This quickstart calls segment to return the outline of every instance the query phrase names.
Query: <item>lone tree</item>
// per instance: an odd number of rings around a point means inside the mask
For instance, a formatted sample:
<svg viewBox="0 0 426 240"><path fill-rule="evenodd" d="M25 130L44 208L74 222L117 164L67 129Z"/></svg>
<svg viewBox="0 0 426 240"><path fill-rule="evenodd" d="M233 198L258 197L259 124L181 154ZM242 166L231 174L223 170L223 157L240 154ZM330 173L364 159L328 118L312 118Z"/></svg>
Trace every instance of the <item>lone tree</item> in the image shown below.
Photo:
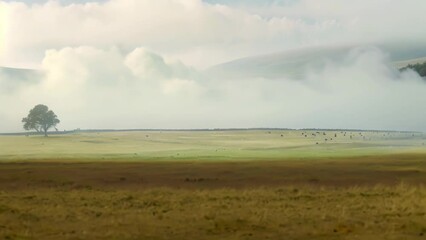
<svg viewBox="0 0 426 240"><path fill-rule="evenodd" d="M57 117L55 113L53 111L49 110L47 106L41 104L37 105L36 105L33 109L31 109L27 117L23 118L22 121L24 124L23 128L26 130L35 130L39 133L44 133L44 136L47 137L47 130L55 126L60 123L60 121Z"/></svg>

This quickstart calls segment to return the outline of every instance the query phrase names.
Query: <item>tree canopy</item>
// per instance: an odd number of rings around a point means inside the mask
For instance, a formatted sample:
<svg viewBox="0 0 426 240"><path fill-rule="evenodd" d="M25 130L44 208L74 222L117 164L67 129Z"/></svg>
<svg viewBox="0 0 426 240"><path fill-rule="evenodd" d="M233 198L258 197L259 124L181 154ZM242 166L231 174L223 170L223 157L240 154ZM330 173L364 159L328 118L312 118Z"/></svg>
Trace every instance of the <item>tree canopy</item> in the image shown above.
<svg viewBox="0 0 426 240"><path fill-rule="evenodd" d="M426 62L422 63L410 64L400 70L402 70L411 69L415 71L422 77L426 77Z"/></svg>
<svg viewBox="0 0 426 240"><path fill-rule="evenodd" d="M47 132L50 128L55 127L58 123L59 125L60 121L57 117L55 113L46 106L41 104L38 104L40 105L36 105L33 109L31 109L27 117L23 118L22 121L24 124L23 128L26 130L35 130L40 133L44 133L45 136L47 136Z"/></svg>

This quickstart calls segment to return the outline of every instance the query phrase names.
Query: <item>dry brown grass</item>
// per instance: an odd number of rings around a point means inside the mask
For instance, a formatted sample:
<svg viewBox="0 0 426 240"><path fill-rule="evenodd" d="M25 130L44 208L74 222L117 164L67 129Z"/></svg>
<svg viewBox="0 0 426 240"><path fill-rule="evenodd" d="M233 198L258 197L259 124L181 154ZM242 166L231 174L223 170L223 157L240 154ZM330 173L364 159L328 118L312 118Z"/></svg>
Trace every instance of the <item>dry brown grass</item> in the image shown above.
<svg viewBox="0 0 426 240"><path fill-rule="evenodd" d="M118 163L44 162L6 163L0 164L0 239L305 239L424 239L426 232L426 171L425 155L402 155L308 160L229 162L170 162Z"/></svg>
<svg viewBox="0 0 426 240"><path fill-rule="evenodd" d="M100 190L85 189L65 191L54 189L0 192L0 239L7 239L423 239L426 232L426 188L403 185L389 187L378 186L374 187L331 188L297 187L242 189L184 190L161 188L140 191Z"/></svg>

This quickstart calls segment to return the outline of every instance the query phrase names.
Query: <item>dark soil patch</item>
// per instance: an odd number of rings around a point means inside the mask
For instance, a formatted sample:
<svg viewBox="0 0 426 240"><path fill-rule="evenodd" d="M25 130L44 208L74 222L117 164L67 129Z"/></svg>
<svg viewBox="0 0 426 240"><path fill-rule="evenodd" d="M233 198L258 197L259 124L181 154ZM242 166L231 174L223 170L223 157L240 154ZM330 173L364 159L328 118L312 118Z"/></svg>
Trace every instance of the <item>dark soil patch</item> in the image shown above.
<svg viewBox="0 0 426 240"><path fill-rule="evenodd" d="M392 155L390 156L360 157L347 159L331 159L271 161L223 162L177 162L101 163L93 162L89 163L37 162L13 163L0 163L0 190L18 190L40 188L84 188L88 187L99 189L140 189L158 187L185 188L191 189L196 188L245 188L299 185L330 186L335 187L385 185L394 185L403 182L413 184L426 184L426 155Z"/></svg>

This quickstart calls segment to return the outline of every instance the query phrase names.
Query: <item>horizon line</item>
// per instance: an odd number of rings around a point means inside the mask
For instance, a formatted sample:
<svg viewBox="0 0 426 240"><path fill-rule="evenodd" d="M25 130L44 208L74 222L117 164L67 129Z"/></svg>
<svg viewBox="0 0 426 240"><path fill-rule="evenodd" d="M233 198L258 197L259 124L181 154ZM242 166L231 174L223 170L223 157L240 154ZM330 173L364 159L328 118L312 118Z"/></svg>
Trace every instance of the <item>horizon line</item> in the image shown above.
<svg viewBox="0 0 426 240"><path fill-rule="evenodd" d="M139 128L131 129L133 128L125 129L80 129L57 131L48 131L48 134L55 135L60 135L76 133L83 132L89 133L104 132L149 132L159 132L164 131L171 132L175 131L176 132L195 131L193 132L202 131L254 131L258 130L273 131L290 131L288 130L297 131L341 131L364 132L386 132L409 133L425 133L421 131L394 130L363 129L337 128L279 128L257 127L253 128L188 128L190 129L182 128ZM28 131L24 132L0 132L0 135L4 136L23 135L40 135L40 133L33 131Z"/></svg>

